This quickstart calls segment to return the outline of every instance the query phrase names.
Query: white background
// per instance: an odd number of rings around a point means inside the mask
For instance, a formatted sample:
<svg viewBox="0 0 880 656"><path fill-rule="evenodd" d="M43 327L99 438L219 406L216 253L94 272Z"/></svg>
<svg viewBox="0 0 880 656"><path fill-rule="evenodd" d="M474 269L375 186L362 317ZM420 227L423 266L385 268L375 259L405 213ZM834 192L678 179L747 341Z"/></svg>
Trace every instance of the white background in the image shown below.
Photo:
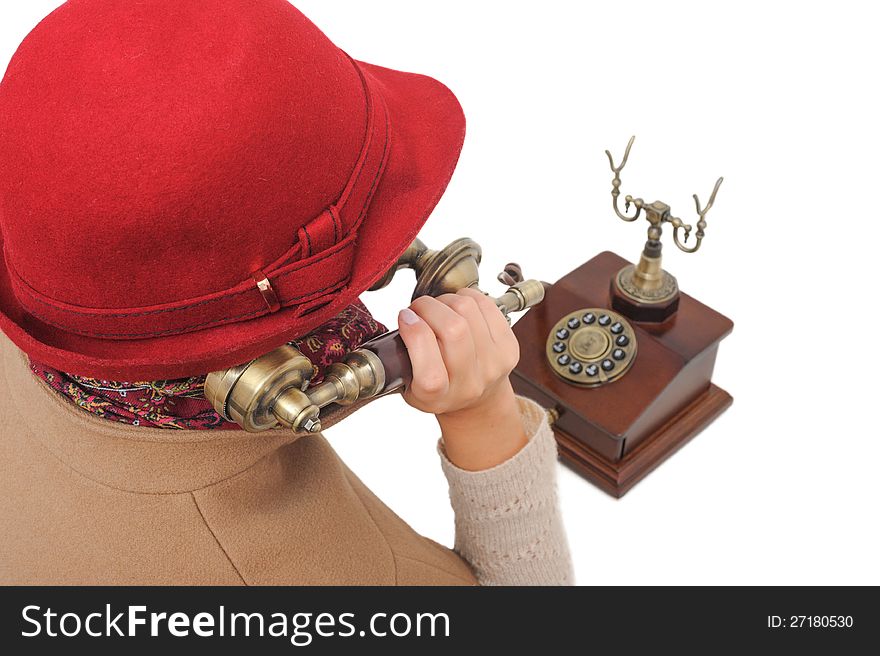
<svg viewBox="0 0 880 656"><path fill-rule="evenodd" d="M880 464L877 325L878 180L877 17L869 3L548 2L303 0L297 5L343 49L359 59L434 76L455 90L468 116L468 138L457 173L422 236L433 248L464 235L482 244L484 289L500 294L494 275L510 259L522 263L527 276L554 281L603 249L636 259L648 224L624 224L610 210L611 175L603 150L609 147L618 160L631 133L638 137L623 177L623 193L666 201L684 219L695 223L691 193L706 199L718 174L725 176L700 253L685 256L668 240L664 266L678 277L683 290L733 319L737 326L721 347L714 380L736 398L727 413L618 502L560 466L560 492L579 584L880 584L877 471ZM381 399L326 434L361 478L415 529L445 544L452 544L453 521L435 451L436 422L394 398ZM57 0L4 1L0 10L0 64L4 66L23 37ZM364 298L380 319L393 323L413 286L403 274L390 288Z"/></svg>

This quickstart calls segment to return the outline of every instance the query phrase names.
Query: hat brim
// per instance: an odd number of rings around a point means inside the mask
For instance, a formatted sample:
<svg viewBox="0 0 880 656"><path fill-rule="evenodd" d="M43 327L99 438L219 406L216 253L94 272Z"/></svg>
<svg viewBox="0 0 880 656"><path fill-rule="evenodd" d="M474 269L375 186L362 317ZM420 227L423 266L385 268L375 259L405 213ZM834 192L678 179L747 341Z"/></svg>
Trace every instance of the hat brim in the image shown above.
<svg viewBox="0 0 880 656"><path fill-rule="evenodd" d="M138 340L109 340L78 335L47 324L28 313L14 295L6 266L0 266L0 329L31 358L63 371L108 380L133 381L167 379L202 374L247 362L307 332L331 318L376 282L395 262L416 237L445 190L459 158L465 134L465 118L456 97L442 84L432 78L358 62L371 86L384 97L390 115L391 145L387 166L359 230L350 281L327 305L302 317L286 309L259 318L188 333ZM0 252L3 252L3 237L0 233Z"/></svg>

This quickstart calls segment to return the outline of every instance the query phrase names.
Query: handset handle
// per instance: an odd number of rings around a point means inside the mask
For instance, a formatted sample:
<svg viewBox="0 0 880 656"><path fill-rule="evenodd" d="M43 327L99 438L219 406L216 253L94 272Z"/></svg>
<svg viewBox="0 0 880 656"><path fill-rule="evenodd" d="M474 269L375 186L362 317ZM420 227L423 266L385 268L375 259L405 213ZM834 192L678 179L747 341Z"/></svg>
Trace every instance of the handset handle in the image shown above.
<svg viewBox="0 0 880 656"><path fill-rule="evenodd" d="M379 358L385 371L385 384L380 393L389 392L409 386L412 380L412 364L406 347L397 329L373 339L364 344L359 348L371 351Z"/></svg>
<svg viewBox="0 0 880 656"><path fill-rule="evenodd" d="M378 393L386 393L407 387L412 382L412 366L407 349L398 331L394 330L364 343L360 348L373 352L380 360L384 368L385 385ZM502 295L493 299L503 314L507 316L511 313L522 311L541 302L544 296L545 287L540 281L530 279L515 283Z"/></svg>

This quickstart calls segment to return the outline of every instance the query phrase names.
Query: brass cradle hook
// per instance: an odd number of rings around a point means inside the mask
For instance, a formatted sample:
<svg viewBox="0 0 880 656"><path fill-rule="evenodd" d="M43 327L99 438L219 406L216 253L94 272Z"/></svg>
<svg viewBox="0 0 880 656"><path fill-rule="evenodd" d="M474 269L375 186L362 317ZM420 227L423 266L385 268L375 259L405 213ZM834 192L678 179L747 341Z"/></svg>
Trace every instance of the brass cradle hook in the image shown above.
<svg viewBox="0 0 880 656"><path fill-rule="evenodd" d="M718 191L724 178L720 176L716 182L707 205L702 209L698 194L693 194L699 219L697 223L696 242L693 247L685 246L694 227L690 224L684 223L680 218L672 216L668 205L659 201L648 203L640 198L634 198L630 195L625 196L625 210L621 212L618 205L621 182L620 173L626 165L635 137L633 135L627 144L624 156L619 166L615 166L613 158L609 150L605 150L613 174L612 187L613 208L618 217L627 222L632 222L638 219L644 208L651 226L648 233L648 241L659 241L662 232L661 225L667 222L673 226L673 237L677 247L684 252L692 253L698 250L704 237L707 224L705 217L713 205ZM628 216L624 213L629 211L630 205L635 205L636 213L632 216ZM684 241L679 239L679 230L684 230Z"/></svg>
<svg viewBox="0 0 880 656"><path fill-rule="evenodd" d="M628 142L621 164L616 167L610 151L605 150L614 176L612 183L612 204L616 215L623 221L633 222L642 216L643 211L649 223L647 240L638 265L625 267L619 272L616 280L618 289L634 301L645 304L666 304L678 297L678 287L675 278L661 269L662 225L668 222L673 228L673 240L680 250L687 253L694 253L700 248L707 226L706 216L713 204L724 177L718 177L706 207L702 207L697 193L693 195L699 220L696 225L696 242L691 246L687 245L693 226L672 215L670 206L662 201L647 202L629 195L624 196L624 212L620 211L618 200L622 183L620 175L627 162L635 136ZM632 204L637 209L631 217L627 215ZM682 240L680 230L684 232Z"/></svg>
<svg viewBox="0 0 880 656"><path fill-rule="evenodd" d="M723 177L719 177L715 184L709 200L705 207L701 209L700 201L697 194L693 194L697 212L701 220L697 221L696 244L691 248L686 247L678 240L678 230L680 226L676 225L675 221L681 221L673 217L671 220L674 227L673 237L676 244L679 249L685 252L692 253L697 251L705 234L705 230L707 226L705 216L713 205L718 191L723 181ZM691 225L684 225L685 235L684 242L687 242L691 229Z"/></svg>

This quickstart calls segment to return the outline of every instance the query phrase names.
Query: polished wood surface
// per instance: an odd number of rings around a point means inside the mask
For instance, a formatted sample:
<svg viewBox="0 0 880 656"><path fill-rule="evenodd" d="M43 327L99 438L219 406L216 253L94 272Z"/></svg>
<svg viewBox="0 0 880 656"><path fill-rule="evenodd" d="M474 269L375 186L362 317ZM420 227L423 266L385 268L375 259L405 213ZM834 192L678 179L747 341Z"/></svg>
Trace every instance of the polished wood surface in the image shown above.
<svg viewBox="0 0 880 656"><path fill-rule="evenodd" d="M521 344L521 361L511 377L515 390L558 412L557 434L570 438L565 455L573 454L572 440L612 467L655 438L660 428L694 403L709 390L718 344L733 329L732 321L684 293L680 295L678 311L663 323L643 323L631 320L638 342L638 354L630 370L620 379L600 387L586 388L570 385L555 375L546 362L544 348L548 333L561 316L582 308L611 308L611 280L628 261L610 252L603 252L549 287L544 302L531 310L516 323L513 329Z"/></svg>
<svg viewBox="0 0 880 656"><path fill-rule="evenodd" d="M579 440L559 430L555 430L560 455L569 466L607 493L618 498L622 496L664 461L699 433L732 404L732 397L726 392L713 384L678 413L656 430L654 434L620 461L610 462L587 447Z"/></svg>

